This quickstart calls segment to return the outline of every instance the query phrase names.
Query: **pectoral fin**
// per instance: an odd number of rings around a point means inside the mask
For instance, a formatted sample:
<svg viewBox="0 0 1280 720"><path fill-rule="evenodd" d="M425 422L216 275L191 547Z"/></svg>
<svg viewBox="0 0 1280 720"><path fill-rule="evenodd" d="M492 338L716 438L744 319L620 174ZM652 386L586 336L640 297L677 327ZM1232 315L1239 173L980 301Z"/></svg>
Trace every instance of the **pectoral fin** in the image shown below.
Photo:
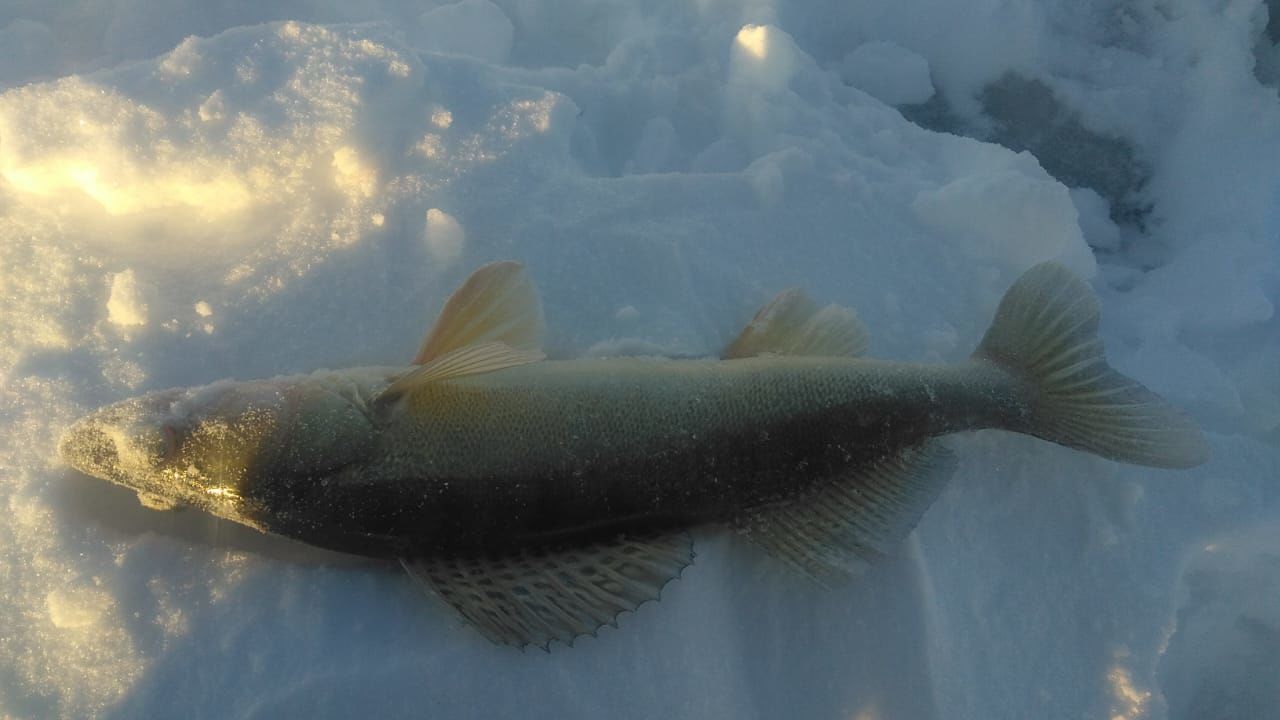
<svg viewBox="0 0 1280 720"><path fill-rule="evenodd" d="M540 301L536 289L520 263L509 261L489 263L478 269L450 296L414 359L414 364L424 364L449 353L473 345L498 342L517 350L535 351L540 349L544 323Z"/></svg>
<svg viewBox="0 0 1280 720"><path fill-rule="evenodd" d="M955 468L954 455L937 441L929 441L884 459L867 464L821 484L796 499L758 509L736 521L735 528L771 554L826 587L843 583L903 541L938 495Z"/></svg>
<svg viewBox="0 0 1280 720"><path fill-rule="evenodd" d="M724 359L746 358L766 353L799 356L861 356L868 347L867 331L852 309L832 304L821 309L799 289L790 289L781 293L761 309L740 334L721 354Z"/></svg>
<svg viewBox="0 0 1280 720"><path fill-rule="evenodd" d="M662 587L693 561L692 541L686 533L650 537L626 536L576 547L531 548L504 555L447 558L429 557L402 559L403 566L414 579L452 605L463 617L494 643L525 647L533 644L547 650L552 639L568 644L581 635L594 633L605 624L613 624L620 613L634 610L644 602L658 599Z"/></svg>

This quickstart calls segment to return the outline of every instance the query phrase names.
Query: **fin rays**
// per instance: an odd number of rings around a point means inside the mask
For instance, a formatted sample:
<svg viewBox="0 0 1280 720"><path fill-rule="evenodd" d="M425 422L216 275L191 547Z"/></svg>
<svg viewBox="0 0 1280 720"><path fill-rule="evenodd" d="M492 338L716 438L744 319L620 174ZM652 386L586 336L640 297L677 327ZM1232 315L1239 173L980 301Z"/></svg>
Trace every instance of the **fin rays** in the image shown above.
<svg viewBox="0 0 1280 720"><path fill-rule="evenodd" d="M596 633L603 625L615 625L618 616L658 597L665 585L693 561L692 539L685 533L648 536L622 536L577 547L524 548L500 555L446 558L426 557L401 560L412 578L450 604L470 623L493 642L522 648L532 644L547 650L553 639L571 645L578 636Z"/></svg>
<svg viewBox="0 0 1280 720"><path fill-rule="evenodd" d="M1059 444L1091 452L1114 460L1157 467L1182 468L1197 466L1208 458L1209 447L1193 421L1147 388L1109 367L1098 335L1099 305L1089 287L1059 264L1043 263L1028 270L1007 292L974 356L992 363L1029 383L1030 419L1016 429Z"/></svg>
<svg viewBox="0 0 1280 720"><path fill-rule="evenodd" d="M895 455L853 469L842 475L824 482L789 501L753 510L736 521L735 528L775 557L824 586L840 585L896 546L911 532L925 511L931 505L955 469L954 455L937 441L931 441L919 446L909 447Z"/></svg>
<svg viewBox="0 0 1280 720"><path fill-rule="evenodd" d="M538 293L519 262L501 261L488 264L476 270L448 299L414 359L414 364L422 364L467 346L490 342L500 342L517 350L539 350L544 329L544 321Z"/></svg>
<svg viewBox="0 0 1280 720"><path fill-rule="evenodd" d="M782 292L758 311L754 318L724 350L721 357L725 359L745 358L767 353L800 356L861 356L869 345L866 329L853 310L833 304L820 309L808 296L798 289L790 289Z"/></svg>
<svg viewBox="0 0 1280 720"><path fill-rule="evenodd" d="M414 359L417 368L400 377L381 393L376 402L384 407L399 397L437 381L485 373L535 362L546 359L540 348L544 324L540 302L536 290L519 263L504 261L487 264L478 269L448 298L437 320Z"/></svg>

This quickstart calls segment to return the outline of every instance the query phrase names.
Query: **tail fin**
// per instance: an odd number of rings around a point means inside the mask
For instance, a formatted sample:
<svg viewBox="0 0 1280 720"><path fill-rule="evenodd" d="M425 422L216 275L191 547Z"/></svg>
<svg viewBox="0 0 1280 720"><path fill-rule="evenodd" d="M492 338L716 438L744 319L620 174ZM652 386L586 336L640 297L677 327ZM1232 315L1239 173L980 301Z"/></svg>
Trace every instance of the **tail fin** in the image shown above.
<svg viewBox="0 0 1280 720"><path fill-rule="evenodd" d="M1060 264L1049 262L1032 267L1007 291L985 336L973 356L993 363L1032 384L1028 426L1018 429L1041 438L1118 461L1155 467L1186 468L1201 464L1209 458L1209 446L1193 421L1144 386L1112 369L1106 362L1101 341L1097 336L1099 317L1098 303L1090 288Z"/></svg>

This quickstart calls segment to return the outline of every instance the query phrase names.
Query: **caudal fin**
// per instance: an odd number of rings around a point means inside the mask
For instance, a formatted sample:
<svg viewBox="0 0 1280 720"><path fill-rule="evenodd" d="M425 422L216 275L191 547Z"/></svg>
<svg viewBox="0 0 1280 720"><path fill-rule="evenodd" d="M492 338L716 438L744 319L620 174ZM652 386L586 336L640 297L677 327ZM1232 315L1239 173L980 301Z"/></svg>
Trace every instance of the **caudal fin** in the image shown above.
<svg viewBox="0 0 1280 720"><path fill-rule="evenodd" d="M1209 447L1197 426L1189 417L1134 380L1109 367L1098 334L1099 312L1097 300L1089 287L1060 264L1049 262L1032 267L1007 291L974 357L991 362L1031 384L1027 425L1016 429L1059 444L1079 449L1118 461L1155 467L1186 468L1203 464L1209 457Z"/></svg>

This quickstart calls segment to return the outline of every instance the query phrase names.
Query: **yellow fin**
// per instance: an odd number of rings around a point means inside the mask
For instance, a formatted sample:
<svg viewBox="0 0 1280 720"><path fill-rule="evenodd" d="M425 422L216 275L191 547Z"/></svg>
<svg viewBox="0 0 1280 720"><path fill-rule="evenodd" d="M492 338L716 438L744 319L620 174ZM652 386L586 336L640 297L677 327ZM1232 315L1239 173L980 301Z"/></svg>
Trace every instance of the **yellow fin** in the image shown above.
<svg viewBox="0 0 1280 720"><path fill-rule="evenodd" d="M485 343L501 343L513 350L535 351L540 349L544 325L541 305L536 289L519 262L500 261L487 264L476 270L449 298L414 359L414 364L424 364L465 347Z"/></svg>
<svg viewBox="0 0 1280 720"><path fill-rule="evenodd" d="M522 350L513 348L501 342L487 342L464 347L440 356L402 376L385 389L375 401L380 404L386 403L429 383L467 376L481 374L540 361L546 357L540 350Z"/></svg>
<svg viewBox="0 0 1280 720"><path fill-rule="evenodd" d="M415 581L453 606L462 617L493 642L522 648L532 645L548 650L553 639L570 646L579 635L594 635L603 625L615 625L619 614L636 610L639 605L659 598L662 588L694 561L691 536L682 532L663 535L619 536L578 545L526 547L506 553L404 558L401 563Z"/></svg>
<svg viewBox="0 0 1280 720"><path fill-rule="evenodd" d="M907 537L942 490L957 465L953 454L938 441L927 441L920 445L905 448L896 454L855 467L841 475L814 486L793 499L749 511L735 521L734 527L762 548L826 588L841 585L899 545Z"/></svg>
<svg viewBox="0 0 1280 720"><path fill-rule="evenodd" d="M1163 468L1192 468L1209 460L1211 448L1193 419L1139 383L1109 366L1098 334L1100 305L1089 286L1061 265L1050 261L1030 268L1007 291L988 330L973 356L998 366L1024 381L1030 389L1029 414L1015 430L1121 462Z"/></svg>
<svg viewBox="0 0 1280 720"><path fill-rule="evenodd" d="M816 304L799 289L789 289L781 293L761 309L735 340L721 353L724 359L746 358L766 353L799 356L861 356L869 346L866 329L853 310L834 304L819 309Z"/></svg>

